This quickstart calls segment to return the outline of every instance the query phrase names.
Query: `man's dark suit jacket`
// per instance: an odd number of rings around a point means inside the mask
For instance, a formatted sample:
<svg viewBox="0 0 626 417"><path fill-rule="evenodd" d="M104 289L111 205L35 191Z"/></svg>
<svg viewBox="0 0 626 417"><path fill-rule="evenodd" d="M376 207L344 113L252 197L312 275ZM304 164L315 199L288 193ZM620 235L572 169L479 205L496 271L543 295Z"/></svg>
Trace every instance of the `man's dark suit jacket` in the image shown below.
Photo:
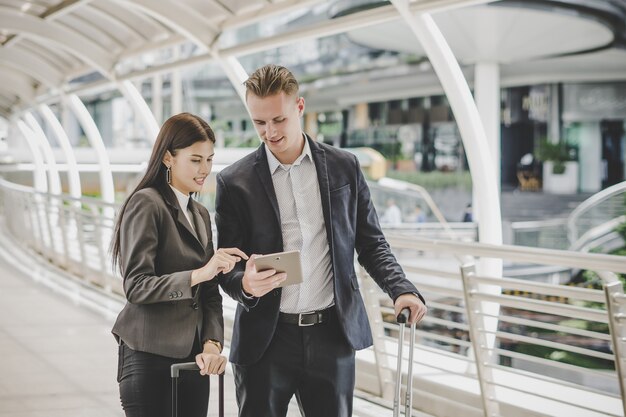
<svg viewBox="0 0 626 417"><path fill-rule="evenodd" d="M223 343L223 327L222 300L216 278L191 289L191 271L205 265L214 254L209 214L206 208L190 198L190 209L197 233L191 228L171 188L166 184L157 188L146 188L135 193L129 200L121 224L121 265L127 303L119 315L112 331L118 340L123 340L131 349L176 358L184 358L190 355L197 329L201 329L200 334L201 342L210 339Z"/></svg>
<svg viewBox="0 0 626 417"><path fill-rule="evenodd" d="M377 216L371 201L368 187L355 156L345 151L313 141L307 136L315 163L322 201L323 215L329 244L334 284L334 293L336 309L344 334L354 349L361 349L372 345L371 332L354 267L354 252L356 248L359 261L382 289L394 300L403 293L417 293L416 288L408 280L391 252L380 228ZM218 247L237 247L249 254L267 254L283 250L280 215L264 144L255 151L217 174L216 221L218 232ZM220 277L220 285L230 296L239 301L233 331L230 360L235 364L248 365L259 360L269 345L277 324L282 290L279 288L252 302L243 297L242 282L244 266L242 261L233 271Z"/></svg>

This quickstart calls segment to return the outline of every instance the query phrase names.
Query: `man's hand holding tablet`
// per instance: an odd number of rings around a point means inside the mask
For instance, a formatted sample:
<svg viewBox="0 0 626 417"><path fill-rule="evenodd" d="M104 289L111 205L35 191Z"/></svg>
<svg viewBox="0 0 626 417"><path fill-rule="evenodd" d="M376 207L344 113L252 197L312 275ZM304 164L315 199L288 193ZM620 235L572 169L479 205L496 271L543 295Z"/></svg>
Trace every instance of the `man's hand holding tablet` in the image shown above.
<svg viewBox="0 0 626 417"><path fill-rule="evenodd" d="M260 297L266 294L275 288L290 285L301 283L303 279L300 257L300 251L294 251L282 252L264 255L251 255L246 264L246 268L242 282L242 286L245 293L250 296Z"/></svg>

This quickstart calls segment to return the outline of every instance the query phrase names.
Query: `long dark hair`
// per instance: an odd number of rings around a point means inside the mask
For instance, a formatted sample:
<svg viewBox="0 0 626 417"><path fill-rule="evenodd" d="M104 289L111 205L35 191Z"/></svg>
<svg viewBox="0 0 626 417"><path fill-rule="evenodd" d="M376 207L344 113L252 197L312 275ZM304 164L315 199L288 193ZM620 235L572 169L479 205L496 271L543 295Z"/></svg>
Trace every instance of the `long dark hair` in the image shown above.
<svg viewBox="0 0 626 417"><path fill-rule="evenodd" d="M163 162L167 150L175 157L178 150L189 147L195 143L209 141L215 144L215 136L211 128L204 120L197 116L189 113L180 113L169 118L161 127L152 151L145 174L137 186L129 195L121 207L117 218L110 250L113 263L113 270L117 266L121 267L120 229L125 210L129 201L136 192L146 188L163 186L167 184L166 179L166 168Z"/></svg>

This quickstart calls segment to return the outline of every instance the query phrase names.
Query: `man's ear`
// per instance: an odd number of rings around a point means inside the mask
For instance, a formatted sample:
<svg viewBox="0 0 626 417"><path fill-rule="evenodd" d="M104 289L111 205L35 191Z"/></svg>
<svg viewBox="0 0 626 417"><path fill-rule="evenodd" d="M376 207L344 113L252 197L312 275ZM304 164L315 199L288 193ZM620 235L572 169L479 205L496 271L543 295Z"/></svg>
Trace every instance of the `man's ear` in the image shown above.
<svg viewBox="0 0 626 417"><path fill-rule="evenodd" d="M304 113L305 105L305 101L303 97L298 97L297 101L298 113L299 117L302 117Z"/></svg>
<svg viewBox="0 0 626 417"><path fill-rule="evenodd" d="M167 150L163 158L163 161L162 161L166 166L167 167L171 167L172 165L172 161L173 157L169 151L170 150Z"/></svg>

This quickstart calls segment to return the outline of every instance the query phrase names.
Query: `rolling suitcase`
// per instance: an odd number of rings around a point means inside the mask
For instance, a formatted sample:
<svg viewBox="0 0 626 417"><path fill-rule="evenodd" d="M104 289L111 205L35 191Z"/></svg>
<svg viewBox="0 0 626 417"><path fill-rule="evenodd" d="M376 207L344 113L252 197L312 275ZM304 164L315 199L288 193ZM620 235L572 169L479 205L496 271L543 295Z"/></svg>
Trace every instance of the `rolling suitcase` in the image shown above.
<svg viewBox="0 0 626 417"><path fill-rule="evenodd" d="M189 362L185 363L180 363L171 365L172 391L172 417L178 417L177 400L178 402L178 379L180 375L180 371L198 371L198 365L194 362ZM219 378L218 396L219 402L219 417L224 417L224 375L223 373L218 376Z"/></svg>
<svg viewBox="0 0 626 417"><path fill-rule="evenodd" d="M400 400L401 392L402 370L402 360L405 328L411 311L405 307L398 316L397 320L399 327L398 349L396 379L395 392L393 406L393 417L399 417L400 413ZM411 417L412 413L412 383L413 357L415 338L415 323L410 326L410 334L407 379L407 388L405 394L405 417Z"/></svg>

